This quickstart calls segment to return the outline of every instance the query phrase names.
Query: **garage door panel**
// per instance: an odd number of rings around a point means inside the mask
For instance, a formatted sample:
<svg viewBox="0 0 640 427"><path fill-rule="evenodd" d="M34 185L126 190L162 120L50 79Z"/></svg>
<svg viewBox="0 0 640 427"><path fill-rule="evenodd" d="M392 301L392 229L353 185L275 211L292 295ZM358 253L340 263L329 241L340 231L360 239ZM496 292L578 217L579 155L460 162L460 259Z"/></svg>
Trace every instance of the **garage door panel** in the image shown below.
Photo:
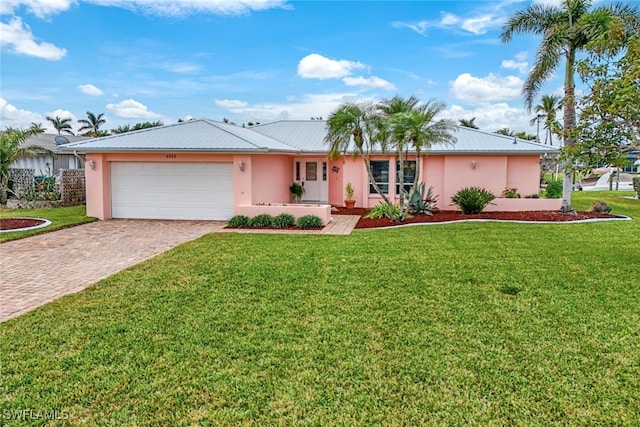
<svg viewBox="0 0 640 427"><path fill-rule="evenodd" d="M222 220L230 218L233 214L233 184L231 163L163 163L141 162L112 162L111 168L112 218L198 219L211 219Z"/></svg>

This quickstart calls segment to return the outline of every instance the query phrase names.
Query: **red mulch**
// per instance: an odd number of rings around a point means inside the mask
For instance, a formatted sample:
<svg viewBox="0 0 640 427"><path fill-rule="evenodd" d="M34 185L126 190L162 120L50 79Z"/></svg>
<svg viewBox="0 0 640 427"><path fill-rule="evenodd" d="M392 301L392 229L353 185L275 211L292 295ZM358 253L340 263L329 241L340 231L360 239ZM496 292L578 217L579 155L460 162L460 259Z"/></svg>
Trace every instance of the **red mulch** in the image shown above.
<svg viewBox="0 0 640 427"><path fill-rule="evenodd" d="M620 216L587 212L579 212L572 214L564 214L557 211L530 211L508 212L484 212L479 214L469 215L465 215L458 211L442 210L437 212L430 216L419 214L407 219L401 223L394 222L387 218L371 219L363 218L370 210L362 208L347 209L343 207L339 207L332 212L339 215L362 215L355 228L360 229L368 228L387 227L401 224L424 223L436 223L471 219L532 221L569 222L579 220L598 218L620 218Z"/></svg>
<svg viewBox="0 0 640 427"><path fill-rule="evenodd" d="M0 230L11 230L30 227L42 224L46 221L43 220L24 218L2 218L0 221Z"/></svg>

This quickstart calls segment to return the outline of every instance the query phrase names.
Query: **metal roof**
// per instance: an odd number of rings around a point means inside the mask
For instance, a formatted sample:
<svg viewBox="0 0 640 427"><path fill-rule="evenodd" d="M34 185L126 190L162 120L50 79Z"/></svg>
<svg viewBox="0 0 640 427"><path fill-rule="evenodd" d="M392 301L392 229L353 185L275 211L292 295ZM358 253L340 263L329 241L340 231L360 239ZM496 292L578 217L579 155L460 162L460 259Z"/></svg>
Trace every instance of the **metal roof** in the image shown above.
<svg viewBox="0 0 640 427"><path fill-rule="evenodd" d="M198 119L171 125L146 129L68 144L61 148L68 150L76 150L84 152L125 151L167 151L238 152L326 153L329 149L325 141L326 131L326 121L320 120L280 121L256 125L249 128L205 119ZM537 154L558 152L558 148L516 138L459 126L454 134L457 139L456 144L450 145L437 144L428 149L430 153L445 154L485 153L508 154Z"/></svg>
<svg viewBox="0 0 640 427"><path fill-rule="evenodd" d="M78 136L68 135L46 134L39 134L30 136L27 140L20 144L20 147L26 147L34 145L42 147L55 153L60 152L63 146L56 144L55 139L56 137L61 136L65 137L71 143L83 141L90 139L89 137Z"/></svg>
<svg viewBox="0 0 640 427"><path fill-rule="evenodd" d="M298 151L293 147L246 128L230 124L203 119L197 119L166 126L156 127L93 139L86 141L65 145L64 149L88 152L117 151L202 151L207 152L218 151L263 152L267 151L294 152Z"/></svg>

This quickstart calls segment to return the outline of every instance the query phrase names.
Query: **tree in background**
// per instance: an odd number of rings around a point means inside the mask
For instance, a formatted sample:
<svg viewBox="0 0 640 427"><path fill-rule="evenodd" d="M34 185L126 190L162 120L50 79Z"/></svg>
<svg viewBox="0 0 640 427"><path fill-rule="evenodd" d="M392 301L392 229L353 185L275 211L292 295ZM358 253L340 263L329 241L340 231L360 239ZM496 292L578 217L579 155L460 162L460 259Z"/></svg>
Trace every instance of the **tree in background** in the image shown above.
<svg viewBox="0 0 640 427"><path fill-rule="evenodd" d="M534 107L534 112L536 113L536 117L529 123L533 124L537 120L544 119L545 138L544 143L547 144L552 145L553 140L552 138L553 134L559 134L562 127L556 118L557 112L561 110L563 105L562 97L555 95L542 95L540 104L539 104Z"/></svg>
<svg viewBox="0 0 640 427"><path fill-rule="evenodd" d="M78 123L83 125L78 130L78 132L86 131L81 135L92 137L99 137L108 135L108 132L99 129L102 125L106 123L106 119L104 117L104 113L100 113L97 117L93 112L87 111L87 119L78 119Z"/></svg>
<svg viewBox="0 0 640 427"><path fill-rule="evenodd" d="M476 117L472 117L471 119L459 119L459 124L460 126L474 129L479 129L479 128L475 123Z"/></svg>
<svg viewBox="0 0 640 427"><path fill-rule="evenodd" d="M508 19L503 28L501 39L505 43L510 41L517 34L534 34L543 37L536 53L534 63L523 88L526 106L530 112L534 100L544 84L551 77L561 61L565 59L564 84L564 147L575 146L576 108L575 93L576 54L585 49L588 44L608 31L613 20L621 24L619 28L627 35L640 33L640 13L637 6L621 3L599 7L593 10L591 0L564 0L559 6L540 4L531 4ZM565 168L563 188L562 212L571 212L571 194L573 187L572 170Z"/></svg>
<svg viewBox="0 0 640 427"><path fill-rule="evenodd" d="M57 130L58 134L65 133L70 135L74 135L71 124L69 123L73 120L70 118L61 118L58 116L53 117L51 116L46 116L46 120L48 120L54 127Z"/></svg>
<svg viewBox="0 0 640 427"><path fill-rule="evenodd" d="M11 165L20 158L48 152L45 148L36 145L24 146L23 143L27 141L29 137L42 133L42 128L32 124L31 128L25 129L6 128L0 132L0 202L4 204L7 199L7 195L10 190L9 185L9 169Z"/></svg>
<svg viewBox="0 0 640 427"><path fill-rule="evenodd" d="M163 126L163 123L159 121L153 122L147 122L141 123L136 123L132 128L129 124L125 125L122 125L115 129L112 129L111 132L113 134L120 134L150 128Z"/></svg>

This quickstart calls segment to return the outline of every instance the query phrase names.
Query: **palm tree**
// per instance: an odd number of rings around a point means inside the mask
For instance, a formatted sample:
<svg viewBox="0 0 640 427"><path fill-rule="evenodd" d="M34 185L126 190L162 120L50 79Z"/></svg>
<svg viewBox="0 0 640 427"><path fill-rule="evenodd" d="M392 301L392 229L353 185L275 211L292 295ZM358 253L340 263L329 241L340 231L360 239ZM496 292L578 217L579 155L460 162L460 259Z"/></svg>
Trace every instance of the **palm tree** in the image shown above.
<svg viewBox="0 0 640 427"><path fill-rule="evenodd" d="M30 156L40 153L50 151L38 145L21 146L30 137L42 133L42 129L38 126L33 125L26 130L11 128L6 128L0 132L0 201L5 204L7 197L7 193L9 190L9 168L15 161L23 157Z"/></svg>
<svg viewBox="0 0 640 427"><path fill-rule="evenodd" d="M552 145L552 137L553 133L558 133L561 127L556 118L556 113L563 107L563 101L561 97L556 95L543 95L541 99L541 103L535 106L534 110L537 115L532 121L544 119L544 129L546 130L545 137L545 144L549 141L549 145Z"/></svg>
<svg viewBox="0 0 640 427"><path fill-rule="evenodd" d="M106 123L106 119L104 119L104 113L100 113L97 117L93 112L87 111L87 119L79 119L78 123L84 125L78 129L78 132L87 131L82 135L86 136L95 137L103 136L108 133L99 130L100 126Z"/></svg>
<svg viewBox="0 0 640 427"><path fill-rule="evenodd" d="M382 101L380 109L384 112L387 118L386 124L390 130L390 135L396 143L392 145L398 154L400 165L405 165L403 158L408 154L410 147L416 158L416 168L413 183L407 196L404 186L404 168L401 166L399 170L400 194L400 204L402 215L406 214L404 199L411 200L420 180L420 160L422 153L430 148L432 144L453 144L457 141L453 134L457 129L453 121L443 119L439 120L434 119L446 108L444 103L431 100L424 104L419 105L419 100L412 96L406 100L396 97L389 101Z"/></svg>
<svg viewBox="0 0 640 427"><path fill-rule="evenodd" d="M503 135L508 136L516 136L514 132L510 129L506 127L504 128L502 128L494 132L494 133Z"/></svg>
<svg viewBox="0 0 640 427"><path fill-rule="evenodd" d="M349 102L341 105L327 117L327 133L325 140L329 145L330 156L334 159L349 152L353 152L354 156L359 155L363 158L371 186L381 196L385 203L390 203L389 199L376 183L371 170L370 157L373 150L380 142L381 118L377 113L376 107L371 103L366 102L360 103Z"/></svg>
<svg viewBox="0 0 640 427"><path fill-rule="evenodd" d="M471 119L459 119L459 122L460 126L475 129L479 129L479 128L475 123L476 117L472 117Z"/></svg>
<svg viewBox="0 0 640 427"><path fill-rule="evenodd" d="M52 117L47 115L45 119L52 123L52 124L57 131L59 136L63 132L72 135L74 135L71 124L69 123L73 120L70 118L61 118L58 116Z"/></svg>
<svg viewBox="0 0 640 427"><path fill-rule="evenodd" d="M534 34L543 36L537 50L533 66L523 88L526 107L530 112L533 101L545 82L550 78L562 59L565 58L564 89L564 146L575 146L574 130L576 123L575 90L575 70L576 54L594 40L600 38L610 30L622 28L628 35L637 34L640 30L640 13L637 7L621 3L597 8L590 11L592 4L591 0L564 0L560 6L532 4L517 12L505 23L501 36L503 42L508 42L517 34ZM562 212L571 212L572 174L567 168L564 179Z"/></svg>

